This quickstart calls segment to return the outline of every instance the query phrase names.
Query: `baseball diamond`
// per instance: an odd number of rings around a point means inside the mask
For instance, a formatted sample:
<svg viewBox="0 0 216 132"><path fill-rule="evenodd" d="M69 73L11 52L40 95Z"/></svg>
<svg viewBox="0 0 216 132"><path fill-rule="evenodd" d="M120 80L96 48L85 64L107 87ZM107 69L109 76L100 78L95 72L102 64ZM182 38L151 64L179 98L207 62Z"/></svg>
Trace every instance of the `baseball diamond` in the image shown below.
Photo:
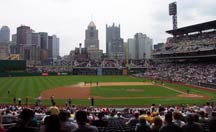
<svg viewBox="0 0 216 132"><path fill-rule="evenodd" d="M216 96L215 91L204 89L196 88L179 84L175 84L167 83L162 84L159 82L141 78L136 78L128 76L40 76L36 77L14 77L0 78L0 98L1 98L0 102L4 104L11 104L14 97L17 98L22 98L23 101L28 95L30 104L34 104L38 97L42 97L42 104L46 105L50 105L50 97L53 95L58 105L64 105L66 99L71 98L76 105L89 105L89 98L94 96L96 105L103 106L109 105L116 106L121 106L125 105L130 106L136 106L151 105L152 100L156 100L153 102L160 104L178 104L187 103L192 104L194 103L201 104ZM190 89L190 94L186 93L187 89ZM8 90L10 91L8 94Z"/></svg>

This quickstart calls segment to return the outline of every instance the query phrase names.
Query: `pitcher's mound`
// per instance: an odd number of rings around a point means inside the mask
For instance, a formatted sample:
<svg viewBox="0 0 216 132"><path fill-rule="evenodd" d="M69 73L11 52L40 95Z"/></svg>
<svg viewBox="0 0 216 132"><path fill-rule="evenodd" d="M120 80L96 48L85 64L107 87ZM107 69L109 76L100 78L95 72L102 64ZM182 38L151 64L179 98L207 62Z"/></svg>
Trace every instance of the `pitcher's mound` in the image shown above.
<svg viewBox="0 0 216 132"><path fill-rule="evenodd" d="M128 92L143 92L145 90L141 89L127 89Z"/></svg>

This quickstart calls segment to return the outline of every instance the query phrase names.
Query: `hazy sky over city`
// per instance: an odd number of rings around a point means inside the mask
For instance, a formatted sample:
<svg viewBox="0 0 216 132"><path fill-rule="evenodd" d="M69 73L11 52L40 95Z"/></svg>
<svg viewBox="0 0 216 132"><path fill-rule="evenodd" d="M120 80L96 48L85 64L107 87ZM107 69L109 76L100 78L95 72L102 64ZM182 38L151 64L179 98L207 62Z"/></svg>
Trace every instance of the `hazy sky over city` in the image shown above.
<svg viewBox="0 0 216 132"><path fill-rule="evenodd" d="M96 25L99 32L100 49L105 50L105 37L106 33L105 28L106 24L110 25L114 22L121 25L121 36L126 42L128 38L133 38L135 33L140 32L147 34L152 39L154 44L160 42L165 42L168 35L164 32L167 30L172 29L172 20L168 13L168 4L174 1L172 0L0 0L0 27L6 25L10 27L12 34L16 33L16 28L22 24L29 26L37 32L42 32L47 31L49 35L56 34L60 39L60 55L66 55L81 43L82 43L84 47L85 31L92 18ZM178 8L178 27L181 27L202 22L214 20L216 17L216 0L177 0Z"/></svg>

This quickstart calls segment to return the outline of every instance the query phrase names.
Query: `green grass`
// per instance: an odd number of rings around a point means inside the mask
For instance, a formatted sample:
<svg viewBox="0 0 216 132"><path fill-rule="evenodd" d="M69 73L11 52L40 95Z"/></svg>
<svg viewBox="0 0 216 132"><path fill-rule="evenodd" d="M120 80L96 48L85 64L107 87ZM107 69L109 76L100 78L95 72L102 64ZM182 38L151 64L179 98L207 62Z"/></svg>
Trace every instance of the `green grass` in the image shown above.
<svg viewBox="0 0 216 132"><path fill-rule="evenodd" d="M101 87L95 87L91 88L91 92L90 90L91 95L97 96L108 97L141 97L162 96L175 96L179 94L179 93L176 92L162 87L156 86L105 86ZM133 91L134 90L138 90L137 91ZM131 91L129 90L133 90Z"/></svg>
<svg viewBox="0 0 216 132"><path fill-rule="evenodd" d="M149 106L154 103L155 104L172 105L190 104L195 104L202 105L206 103L206 100L197 99L193 99L177 98L159 98L143 99L139 99L130 98L126 99L95 99L95 105L98 106L118 106L120 107L129 106L133 107L138 106ZM91 103L90 100L86 99L74 99L72 100L73 104L77 105L81 105L90 106ZM43 104L51 105L50 100L43 100L42 103ZM57 104L65 104L66 100L57 100Z"/></svg>
<svg viewBox="0 0 216 132"><path fill-rule="evenodd" d="M10 103L13 97L21 97L25 98L27 95L32 100L39 96L41 92L48 89L57 87L62 86L77 84L77 83L86 81L87 82L120 82L118 81L125 82L132 82L143 81L143 79L132 78L125 76L48 76L44 77L42 76L39 76L35 77L14 77L0 78L0 103ZM9 96L8 94L8 89L10 92Z"/></svg>
<svg viewBox="0 0 216 132"><path fill-rule="evenodd" d="M212 92L200 89L195 88L182 85L173 84L167 83L165 85L179 90L185 92L186 92L188 88L190 91L190 93L195 94L199 94L211 96L211 97L216 99L216 92Z"/></svg>
<svg viewBox="0 0 216 132"><path fill-rule="evenodd" d="M12 97L22 97L23 103L26 96L29 96L30 102L32 105L35 101L35 98L39 96L42 91L60 86L64 86L71 85L86 81L89 82L143 82L141 81L150 82L146 79L137 78L133 78L125 76L51 76L43 77L40 76L36 77L16 77L0 78L0 103L5 104L12 103ZM95 102L96 105L101 105L105 106L109 105L122 106L138 106L149 105L153 103L158 104L167 104L165 105L174 104L179 104L183 103L188 104L203 104L208 100L196 99L190 99L175 97L177 94L176 92L163 88L156 86L125 86L123 87L96 87L91 89L91 93L93 96L116 97L129 97L128 99L96 99ZM200 94L204 94L212 97L212 98L216 99L216 93L198 89L188 87L179 85L166 83L165 85L185 92L188 89L190 89L191 93ZM90 105L90 100L86 99L79 100L74 98L73 103L77 105ZM165 96L162 98L147 98L135 99L130 97L135 97L146 96L146 97L153 96ZM128 92L127 90L132 88L141 89L145 90L142 92ZM43 100L41 104L50 104L50 100ZM65 104L65 100L57 100L57 104ZM11 92L8 96L8 89Z"/></svg>

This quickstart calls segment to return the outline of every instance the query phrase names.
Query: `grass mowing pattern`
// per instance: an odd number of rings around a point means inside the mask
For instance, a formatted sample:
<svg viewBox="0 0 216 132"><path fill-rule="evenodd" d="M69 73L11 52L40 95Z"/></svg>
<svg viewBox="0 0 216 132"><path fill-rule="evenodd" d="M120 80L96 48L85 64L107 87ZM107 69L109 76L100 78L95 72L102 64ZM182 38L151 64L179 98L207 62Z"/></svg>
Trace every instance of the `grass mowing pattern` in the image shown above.
<svg viewBox="0 0 216 132"><path fill-rule="evenodd" d="M30 100L30 102L34 102L34 99L39 96L42 91L52 88L63 86L71 85L86 81L89 82L120 82L118 81L125 82L132 82L143 81L143 79L132 78L125 76L38 76L36 77L14 77L0 78L0 103L11 103L13 97L17 97L16 98L20 97L24 100L26 96L29 96ZM10 92L9 96L8 94L8 89Z"/></svg>
<svg viewBox="0 0 216 132"><path fill-rule="evenodd" d="M179 93L176 92L159 86L98 86L100 87L95 87L91 88L91 92L90 90L91 95L95 96L110 97L144 97L167 96L175 96L179 94Z"/></svg>
<svg viewBox="0 0 216 132"><path fill-rule="evenodd" d="M30 99L30 103L34 104L35 100L34 99L39 96L42 91L52 88L63 86L71 85L86 81L89 82L141 82L145 81L146 82L151 82L148 80L137 78L132 78L125 76L49 76L45 77L40 76L36 77L16 77L4 78L0 78L0 103L12 103L12 97L22 97L23 102L28 95ZM203 104L208 100L194 99L188 99L176 97L177 98L169 98L169 96L163 94L171 94L163 91L167 89L164 89L163 87L162 91L155 91L154 95L149 91L147 96L156 96L156 94L162 96L166 96L166 98L159 98L137 99L105 99L95 100L95 105L100 105L107 106L105 105L126 106L151 105L152 103L159 104L164 104L168 105L185 103L186 104ZM205 94L210 96L216 99L216 93L207 91L174 84L170 84L166 83L166 87L167 86L186 92L187 89L190 89L191 93L200 94ZM90 100L86 99L79 100L74 98L73 103L77 105L90 105ZM41 104L46 104L50 105L50 100L43 100ZM57 100L57 104L65 104L65 100ZM110 92L110 96L114 96L116 94L115 91ZM172 91L172 94L175 95L175 91ZM7 93L8 90L10 90L10 94ZM143 96L146 90L144 90ZM95 94L94 92L91 94Z"/></svg>

